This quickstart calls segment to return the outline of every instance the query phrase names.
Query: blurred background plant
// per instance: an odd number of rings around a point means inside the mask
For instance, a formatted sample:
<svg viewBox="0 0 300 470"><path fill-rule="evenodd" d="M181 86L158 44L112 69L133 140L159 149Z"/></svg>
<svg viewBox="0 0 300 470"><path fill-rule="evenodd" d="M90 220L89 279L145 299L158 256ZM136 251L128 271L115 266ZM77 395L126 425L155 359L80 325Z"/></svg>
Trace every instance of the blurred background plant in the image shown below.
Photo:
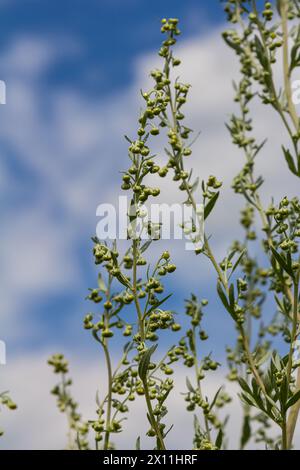
<svg viewBox="0 0 300 470"><path fill-rule="evenodd" d="M3 58L3 78L11 85L1 130L7 196L7 215L17 202L21 216L13 224L9 217L3 219L3 296L4 328L14 358L11 366L3 368L4 386L12 390L20 407L8 420L3 414L6 433L2 442L5 447L64 446L61 434L50 432L57 429L57 417L36 412L36 402L49 400L43 391L50 380L41 363L49 350L63 350L71 358L75 377L74 392L80 399L81 413L70 393L70 381L63 356L55 355L50 362L62 379L54 389L59 409L66 413L69 429L67 448L108 448L125 446L136 447L192 446L201 449L242 447L291 448L299 408L298 385L294 380L298 365L294 351L298 335L298 211L297 190L299 169L297 109L292 100L291 85L298 67L298 2L225 1L225 11L234 27L223 34L226 43L240 56L241 74L234 84L239 111L229 119L228 127L237 150L230 147L223 131L223 117L233 109L229 99L230 76L236 76L235 59L221 47L220 32L221 16L218 2L209 2L202 12L193 0L187 9L174 3L159 8L159 17L169 10L183 18L185 37L173 56L178 27L176 18L161 23L165 36L158 61L151 56L140 63L135 81L125 74L133 68L126 52L128 22L117 23L121 10L115 18L116 49L109 30L102 41L93 37L86 48L98 58L99 52L92 44L106 44L97 67L95 59L85 64L86 51L80 42L60 37L59 46L51 38L51 26L58 32L49 4L41 13L51 25L45 42L27 36L38 23L38 16L24 25L25 34ZM123 189L142 202L149 198L192 205L204 202L207 232L203 251L196 247L199 236L196 222L182 229L194 239L196 256L184 251L183 244L158 241L148 246L135 241L108 246L93 238L94 262L103 265L97 285L88 292L88 298L96 307L85 315L84 326L95 340L81 334L78 320L84 284L94 285L91 266L86 261L86 239L94 230L94 210L100 196L112 201L118 193L117 171L125 167L125 145L120 143L125 129L129 136L130 167L123 175ZM133 35L138 35L137 23L142 25L136 47L152 49L156 43L157 12L146 26L141 11L134 19ZM23 433L21 424L28 421L26 414L35 422L48 420L47 433ZM145 106L135 135L136 99L131 92L142 88ZM80 22L92 34L91 18L100 18L89 1ZM203 12L210 27L199 40L194 37L202 24ZM63 31L72 29L81 6L75 5L70 26L64 22ZM13 7L4 7L7 17L6 28L21 27L9 19ZM185 423L186 435L179 441L176 422ZM153 87L139 77L150 67ZM237 405L235 382L240 384L242 416ZM191 127L204 129L200 140L192 139ZM16 321L13 311L26 313L26 322ZM232 197L229 186L234 173L233 190L244 197ZM241 149L246 159L241 172L238 156ZM108 18L105 3L101 1L102 19ZM111 75L100 77L104 62ZM97 35L107 31L105 21L100 29L97 22ZM176 79L177 73L188 80L188 85ZM127 2L128 13L139 10ZM216 277L218 301L212 288ZM121 91L113 100L112 87ZM16 245L20 246L17 259L13 257ZM87 40L88 32L75 30ZM192 290L196 295L182 304ZM230 372L225 368L224 346ZM92 388L99 391L94 404ZM227 374L229 382L220 390ZM210 300L207 308L202 293ZM192 153L200 158L188 161ZM189 412L184 414L184 398ZM82 95L87 88L92 96ZM105 57L113 57L113 66ZM38 15L39 7L32 2Z"/></svg>

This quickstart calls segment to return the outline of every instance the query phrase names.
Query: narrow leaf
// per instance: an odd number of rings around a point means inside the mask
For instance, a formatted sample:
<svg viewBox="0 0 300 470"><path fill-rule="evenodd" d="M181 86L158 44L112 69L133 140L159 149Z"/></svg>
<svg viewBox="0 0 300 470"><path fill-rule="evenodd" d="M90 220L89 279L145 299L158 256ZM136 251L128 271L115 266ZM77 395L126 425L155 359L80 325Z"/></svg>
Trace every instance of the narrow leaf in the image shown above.
<svg viewBox="0 0 300 470"><path fill-rule="evenodd" d="M298 173L297 168L296 168L294 160L289 150L282 147L284 153L285 159L291 172L295 175L300 176Z"/></svg>
<svg viewBox="0 0 300 470"><path fill-rule="evenodd" d="M215 446L220 450L222 447L223 440L224 434L222 429L220 429L217 436L215 443Z"/></svg>
<svg viewBox="0 0 300 470"><path fill-rule="evenodd" d="M244 419L242 432L241 441L240 446L241 444L241 449L244 449L249 440L251 436L251 429L250 422L250 418L247 414Z"/></svg>
<svg viewBox="0 0 300 470"><path fill-rule="evenodd" d="M219 192L216 192L213 196L209 201L205 207L204 212L204 219L208 219L207 218L213 209L217 201L219 196Z"/></svg>
<svg viewBox="0 0 300 470"><path fill-rule="evenodd" d="M300 398L300 390L298 390L288 401L286 405L286 408L285 409L287 410L292 406L298 402Z"/></svg>
<svg viewBox="0 0 300 470"><path fill-rule="evenodd" d="M283 256L281 255L271 246L271 250L274 257L282 269L293 278L294 277L294 273L291 266L289 266L289 265Z"/></svg>
<svg viewBox="0 0 300 470"><path fill-rule="evenodd" d="M143 382L144 381L145 381L147 377L147 374L149 365L151 358L151 357L157 348L157 345L154 345L148 349L143 355L140 361L138 369L139 376Z"/></svg>

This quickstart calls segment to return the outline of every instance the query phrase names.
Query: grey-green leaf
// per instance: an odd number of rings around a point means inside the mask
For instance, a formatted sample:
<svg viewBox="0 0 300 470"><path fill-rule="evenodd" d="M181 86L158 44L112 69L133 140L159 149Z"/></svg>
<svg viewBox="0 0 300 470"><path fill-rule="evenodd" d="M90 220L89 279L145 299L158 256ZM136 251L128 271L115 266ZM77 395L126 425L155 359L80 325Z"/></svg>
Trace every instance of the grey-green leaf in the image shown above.
<svg viewBox="0 0 300 470"><path fill-rule="evenodd" d="M143 382L146 380L147 376L147 374L151 357L157 348L157 345L154 345L148 349L143 355L140 361L138 369L139 376Z"/></svg>
<svg viewBox="0 0 300 470"><path fill-rule="evenodd" d="M213 209L217 201L219 196L219 192L216 192L213 196L209 201L205 207L204 212L204 219L208 219L207 218Z"/></svg>

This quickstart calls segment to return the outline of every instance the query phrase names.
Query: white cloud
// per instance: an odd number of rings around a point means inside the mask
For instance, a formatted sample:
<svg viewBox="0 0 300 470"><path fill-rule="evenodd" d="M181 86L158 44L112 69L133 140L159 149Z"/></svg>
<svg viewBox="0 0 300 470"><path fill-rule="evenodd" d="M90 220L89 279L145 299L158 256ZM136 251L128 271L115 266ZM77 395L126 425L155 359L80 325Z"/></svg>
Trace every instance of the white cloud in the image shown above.
<svg viewBox="0 0 300 470"><path fill-rule="evenodd" d="M18 231L31 237L26 256L36 259L39 245L34 243L32 226L43 224L43 219L47 217L47 230L53 240L55 233L62 247L51 255L51 271L61 272L61 265L70 266L71 256L69 246L76 248L76 240L88 239L96 224L95 210L98 203L114 201L119 191L119 170L127 167L126 144L122 136L126 133L130 135L134 134L140 101L138 90L147 86L146 74L159 60L151 54L137 61L135 79L128 89L112 96L92 101L79 91L65 89L47 92L41 85L41 76L59 57L70 52L70 41L57 47L55 42L50 45L38 39L22 38L11 45L3 58L4 70L8 75L8 104L2 108L3 118L0 134L12 153L16 153L22 165L36 176L38 183L35 197L39 203L34 207L36 222L32 224L27 216L32 210L32 200L20 209ZM194 152L191 164L200 178L206 178L211 172L224 180L224 188L214 214L207 223L207 231L213 234L212 242L219 258L223 254L238 226L238 212L243 200L235 196L230 188L231 180L243 163L243 157L231 144L224 122L233 109L231 83L231 78L237 71L236 57L223 44L218 30L209 33L205 36L182 42L177 51L183 62L180 72L182 79L193 84L187 112L188 121L196 131L201 130L201 135L194 147ZM272 195L281 196L282 192L291 194L296 193L296 178L289 175L280 150L282 131L278 120L260 107L254 110L257 132L262 139L267 133L271 138L258 162L258 172L262 169L266 176L266 184L262 194L267 200ZM175 273L179 283L190 278L186 275L191 272L191 278L200 260L176 248L180 245L171 243L170 247L174 246L175 258L180 264L188 260L189 270L183 269ZM161 199L172 202L182 200L182 196L168 179ZM12 245L16 245L14 226L8 218L6 235ZM10 186L12 195L17 190L13 175L9 180L8 169L4 168L6 187ZM18 269L12 259L3 276L11 280ZM59 225L53 214L55 207L65 215ZM7 296L14 296L6 285ZM69 271L65 271L65 279L68 283ZM211 273L203 270L203 278Z"/></svg>
<svg viewBox="0 0 300 470"><path fill-rule="evenodd" d="M72 39L64 36L59 36L44 38L38 38L25 35L13 41L10 45L3 53L1 58L2 66L2 73L9 77L17 76L23 80L37 78L44 73L59 60L67 56L71 56L78 55L82 50L78 43Z"/></svg>
<svg viewBox="0 0 300 470"><path fill-rule="evenodd" d="M6 366L1 368L1 386L10 391L13 398L18 404L18 408L15 412L1 411L1 425L5 430L5 434L1 439L0 444L2 449L65 449L67 428L65 416L57 411L54 397L49 392L57 382L58 377L53 375L46 361L50 354L44 350L37 353L30 353L9 362ZM95 419L95 402L96 390L101 394L105 393L106 379L105 368L100 356L87 361L70 352L67 356L71 358L71 375L73 379L72 392L73 396L78 402L84 419ZM192 449L193 429L193 413L186 412L184 398L181 393L186 392L186 375L193 383L193 370L177 366L174 377L176 386L168 398L167 404L169 412L166 419L167 425L174 425L166 441L168 449ZM119 449L134 449L137 436L141 437L142 448L151 449L154 444L145 434L148 428L143 397L130 404L130 412L124 426L124 430L121 434L113 436L113 441ZM231 383L226 383L226 390L233 398L233 402L222 410L220 416L221 420L228 415L229 419L226 429L229 449L237 449L239 444L240 432L242 424L241 406L237 397L238 387ZM224 375L220 372L209 374L202 385L205 395L212 399L219 387L224 384ZM296 446L300 441L300 433L298 428L295 438ZM250 443L250 448L263 448L258 444ZM278 429L276 428L271 432L278 436Z"/></svg>
<svg viewBox="0 0 300 470"><path fill-rule="evenodd" d="M69 237L66 226L62 228L51 223L39 207L30 211L13 214L8 225L3 225L1 233L2 239L0 251L1 255L0 284L1 308L1 335L2 339L20 340L25 337L34 337L37 328L31 315L31 310L37 302L48 296L55 296L67 288L71 289L78 285L80 276L78 266L73 256L73 247L67 246L63 236Z"/></svg>
<svg viewBox="0 0 300 470"><path fill-rule="evenodd" d="M16 213L12 212L5 218L1 236L3 255L1 266L1 296L2 304L1 323L6 325L7 335L19 336L36 327L30 320L30 307L41 296L54 296L59 289L77 287L81 281L78 265L77 242L87 239L96 225L95 210L98 203L114 201L118 193L119 171L127 166L126 143L121 136L134 133L140 104L138 90L146 85L145 74L158 60L151 54L137 61L135 79L128 89L114 95L93 102L78 90L62 89L45 93L40 77L56 59L55 51L42 45L39 38L15 43L3 58L8 78L8 104L2 109L1 138L9 149L38 181L33 197L23 201ZM205 36L182 42L177 54L184 60L180 71L183 80L192 83L191 100L186 112L191 128L203 131L194 148L192 164L201 179L212 173L224 179L224 188L215 212L207 224L207 231L212 234L218 256L222 256L238 226L238 212L241 204L230 189L231 179L243 165L243 156L232 147L224 122L233 109L231 79L237 69L236 58L222 43L218 29ZM5 445L9 447L30 448L56 448L62 445L64 432L61 417L53 412L53 399L47 395L52 380L41 353L39 357L24 355L5 369L6 381L20 405L20 411L5 416L5 424L8 429ZM258 171L266 173L266 183L262 193L265 199L297 194L297 180L289 175L280 150L283 134L278 120L269 111L258 108L254 109L256 133L262 138L267 134L270 140L258 161ZM203 261L177 248L178 244L167 243L169 248L174 247L178 271L174 276L174 283L179 283L189 291L193 285L200 289L212 274ZM84 402L84 410L89 414L93 408L90 390L94 390L101 375L98 365L79 362L74 371L78 378L76 390ZM178 395L172 405L174 419L179 425L170 436L171 445L189 446L191 434L181 432L186 417ZM135 427L141 413L138 406L127 431L120 442L122 446L132 446L137 436ZM9 167L3 167L1 179L6 178L5 188L11 196L17 192L16 180ZM167 202L181 199L170 181L162 195ZM234 433L238 412L235 407L232 412ZM55 210L61 211L62 217L55 216ZM22 59L25 50L29 61Z"/></svg>
<svg viewBox="0 0 300 470"><path fill-rule="evenodd" d="M4 411L1 415L1 425L6 431L0 443L3 449L60 449L65 447L67 427L64 416L56 410L55 399L49 392L57 380L46 363L48 355L45 351L41 351L37 354L27 354L10 362L1 370L2 380L2 387L9 388L13 397L18 404L18 410L14 412ZM87 419L93 419L95 415L95 396L97 388L101 396L105 389L105 370L100 358L87 363L74 355L71 367L71 374L74 380L73 393L74 397L79 403L83 416ZM169 398L168 403L169 411L167 422L175 426L168 436L167 443L169 448L192 449L192 428L193 414L186 412L184 398L181 393L186 391L185 376L192 372L179 367L176 376L176 388ZM119 449L134 448L137 437L140 435L143 448L151 448L153 441L145 436L148 427L145 412L144 399L140 398L131 405L129 418L124 425L124 432L113 439ZM228 430L235 447L237 440L234 430L239 426L240 412L239 404L236 402L227 408L226 412L231 414L231 421ZM205 393L211 398L224 379L217 372L211 379L207 379ZM234 386L232 392L236 394Z"/></svg>

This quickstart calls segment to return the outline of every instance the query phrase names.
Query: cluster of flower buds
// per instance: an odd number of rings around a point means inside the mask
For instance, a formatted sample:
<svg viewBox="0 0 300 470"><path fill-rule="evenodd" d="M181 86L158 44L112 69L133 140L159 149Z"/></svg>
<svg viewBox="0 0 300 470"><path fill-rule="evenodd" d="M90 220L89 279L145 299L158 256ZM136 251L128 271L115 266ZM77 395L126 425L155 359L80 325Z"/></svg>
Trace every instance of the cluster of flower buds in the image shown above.
<svg viewBox="0 0 300 470"><path fill-rule="evenodd" d="M218 450L217 446L214 445L209 439L205 438L203 438L202 440L201 438L201 443L197 446L196 447L197 450L202 450L207 451Z"/></svg>
<svg viewBox="0 0 300 470"><path fill-rule="evenodd" d="M90 423L95 433L95 438L97 442L103 441L104 435L106 433L112 434L113 433L118 433L122 431L122 423L124 419L122 415L128 412L129 408L126 403L129 401L134 401L137 387L138 387L137 372L135 368L129 367L124 370L115 374L111 385L113 394L112 399L112 407L114 410L113 416L110 422L106 422L104 415L105 415L105 411L104 406L106 402L106 398L100 405L97 411L98 418ZM118 417L119 413L122 417Z"/></svg>
<svg viewBox="0 0 300 470"><path fill-rule="evenodd" d="M241 217L240 222L246 232L246 239L250 241L251 240L256 240L256 233L254 229L253 229L255 213L253 207L248 204L241 212Z"/></svg>
<svg viewBox="0 0 300 470"><path fill-rule="evenodd" d="M197 297L193 294L191 297L191 299L186 301L185 310L187 316L191 317L191 323L194 327L199 326L201 321L203 317L203 310L202 312L203 307L207 306L209 304L208 303L207 299L203 299L199 304Z"/></svg>
<svg viewBox="0 0 300 470"><path fill-rule="evenodd" d="M150 381L150 389L149 394L151 400L155 400L157 402L153 408L153 414L157 422L160 431L162 435L166 435L165 431L166 425L160 421L167 413L167 408L164 404L168 396L174 387L174 381L170 378L160 381L156 381L152 379ZM150 437L154 437L156 434L154 429L150 428L146 434Z"/></svg>
<svg viewBox="0 0 300 470"><path fill-rule="evenodd" d="M291 199L290 201L286 196L280 203L277 208L274 207L269 209L268 214L273 216L276 224L276 232L278 236L279 246L283 251L288 251L292 253L298 252L298 240L300 237L300 204L298 198Z"/></svg>
<svg viewBox="0 0 300 470"><path fill-rule="evenodd" d="M98 289L89 289L90 293L86 298L97 304L98 303L100 303L103 299L103 298L100 294L100 290Z"/></svg>
<svg viewBox="0 0 300 470"><path fill-rule="evenodd" d="M168 149L167 153L169 160L167 167L173 168L175 173L174 178L175 181L180 181L183 186L187 184L188 173L180 169L180 160L182 156L187 156L191 155L192 151L189 145L184 143L189 137L192 130L188 127L181 124L181 122L185 117L182 111L182 108L186 102L188 93L191 85L182 83L176 80L174 87L174 98L172 95L170 85L171 84L170 73L171 68L180 65L180 60L173 56L172 46L176 43L176 36L180 33L177 26L178 22L177 18L176 19L163 20L162 28L162 32L167 34L167 38L163 43L162 47L159 53L165 60L165 65L162 71L158 70L153 71L151 75L155 81L155 86L153 92L156 94L161 91L164 93L164 97L159 96L163 103L160 114L157 109L156 111L160 118L160 127L168 127L167 134L169 138L170 152ZM145 99L149 101L149 94L146 94Z"/></svg>
<svg viewBox="0 0 300 470"><path fill-rule="evenodd" d="M229 123L228 128L231 134L233 144L239 146L237 147L246 149L254 143L254 138L247 135L247 132L251 132L252 128L251 120L245 119L244 115L240 118L233 115L230 120L230 125ZM243 110L247 115L248 108L244 107ZM247 167L244 171L249 170Z"/></svg>
<svg viewBox="0 0 300 470"><path fill-rule="evenodd" d="M158 337L155 333L159 330L163 330L170 329L175 332L179 331L181 328L179 324L174 322L173 312L169 311L165 311L158 309L151 313L147 322L147 330L146 339L153 341L157 341Z"/></svg>
<svg viewBox="0 0 300 470"><path fill-rule="evenodd" d="M67 414L69 427L69 448L72 449L79 448L85 451L89 446L88 440L89 424L81 420L81 415L78 411L78 405L71 395L69 389L72 384L72 379L65 376L68 372L68 362L62 354L56 354L49 357L48 364L53 367L54 373L61 374L61 382L54 387L51 392L57 398L57 406L60 411ZM73 441L70 441L71 437Z"/></svg>
<svg viewBox="0 0 300 470"><path fill-rule="evenodd" d="M1 393L3 394L0 394L0 404L6 407L10 410L15 410L17 409L17 405L10 397L10 396L5 393Z"/></svg>
<svg viewBox="0 0 300 470"><path fill-rule="evenodd" d="M291 112L291 118L296 123L296 118L290 106L286 109L285 104L282 104L280 96L281 92L276 90L273 67L277 60L278 55L278 50L283 46L284 40L284 35L282 32L281 22L276 21L271 22L274 16L274 9L272 3L268 1L264 1L264 9L254 2L250 5L243 1L228 1L225 5L225 11L227 14L228 20L234 24L238 23L243 26L237 30L227 30L222 34L226 42L236 53L240 57L241 71L245 79L257 82L260 87L259 95L262 103L272 105L284 120L284 115L285 111ZM278 11L282 18L282 22L286 22L300 16L300 11L297 2L290 2L280 1L278 4ZM294 43L289 73L299 65L299 51L300 45L298 39L298 29L292 27L289 35L293 40ZM300 137L297 131L293 137L297 142Z"/></svg>
<svg viewBox="0 0 300 470"><path fill-rule="evenodd" d="M87 330L93 330L93 332L97 332L101 331L102 339L109 338L113 337L114 333L113 332L109 327L107 324L106 326L103 318L99 321L95 323L93 321L93 314L89 313L84 318L84 328Z"/></svg>
<svg viewBox="0 0 300 470"><path fill-rule="evenodd" d="M130 366L125 370L115 375L115 377L112 385L112 389L115 394L122 396L128 396L129 401L134 401L134 394L139 385L138 374L136 368ZM115 402L115 408L117 403L121 404L119 401Z"/></svg>
<svg viewBox="0 0 300 470"><path fill-rule="evenodd" d="M256 10L249 12L242 2L228 2L225 8L229 21L234 24L238 22L244 21L244 27L241 32L234 30L227 30L222 34L226 42L240 57L241 71L245 76L252 77L263 86L270 85L270 78L267 63L272 64L276 62L276 49L282 47L282 39L278 30L278 26L270 25L269 29L266 24L271 21L273 17L272 3L265 1L265 9L260 13ZM263 43L261 45L258 32L263 34ZM268 55L263 55L267 51ZM265 45L266 51L264 49Z"/></svg>
<svg viewBox="0 0 300 470"><path fill-rule="evenodd" d="M121 270L121 264L128 266L130 261L127 255L125 255L125 260L119 261L119 253L116 248L117 247L110 248L105 244L100 242L97 238L93 238L94 244L93 252L95 260L95 264L99 265L104 263L104 267L105 267L109 275L115 278L122 284L128 288L130 288L130 278L124 275ZM91 293L87 298L97 303L101 302L102 298L100 294L101 291L104 292L100 287L99 289L90 289ZM111 308L107 303L107 309Z"/></svg>
<svg viewBox="0 0 300 470"><path fill-rule="evenodd" d="M221 408L232 400L223 390L219 390L211 403L203 396L202 391L201 383L205 378L205 374L209 371L216 371L220 364L212 359L211 355L206 355L200 362L198 357L197 346L198 336L201 341L205 341L208 337L207 333L202 329L203 309L209 304L205 298L200 302L194 294L190 298L186 303L186 313L190 319L191 328L187 331L186 336L179 341L179 346L174 349L174 358L182 357L187 367L195 366L195 372L196 386L192 385L189 379L187 379L187 386L188 390L184 397L187 404L187 410L193 412L198 408L202 409L202 414L205 425L203 431L198 420L194 423L194 444L196 449L215 449L216 447L208 440L207 428L214 429L219 433L223 426L223 424L218 418L215 408Z"/></svg>
<svg viewBox="0 0 300 470"><path fill-rule="evenodd" d="M54 371L54 373L58 374L59 373L65 374L68 373L69 369L69 365L63 354L55 354L51 356L48 361L48 364L53 367Z"/></svg>
<svg viewBox="0 0 300 470"><path fill-rule="evenodd" d="M176 44L176 36L180 35L180 29L179 31L178 26L179 20L176 18L171 18L167 19L166 18L162 19L162 24L161 31L162 33L167 35L167 39L163 42L162 47L159 52L159 55L165 58L167 57L170 51L170 47L171 47ZM175 61L175 66L180 64L178 63L178 58L176 62Z"/></svg>

